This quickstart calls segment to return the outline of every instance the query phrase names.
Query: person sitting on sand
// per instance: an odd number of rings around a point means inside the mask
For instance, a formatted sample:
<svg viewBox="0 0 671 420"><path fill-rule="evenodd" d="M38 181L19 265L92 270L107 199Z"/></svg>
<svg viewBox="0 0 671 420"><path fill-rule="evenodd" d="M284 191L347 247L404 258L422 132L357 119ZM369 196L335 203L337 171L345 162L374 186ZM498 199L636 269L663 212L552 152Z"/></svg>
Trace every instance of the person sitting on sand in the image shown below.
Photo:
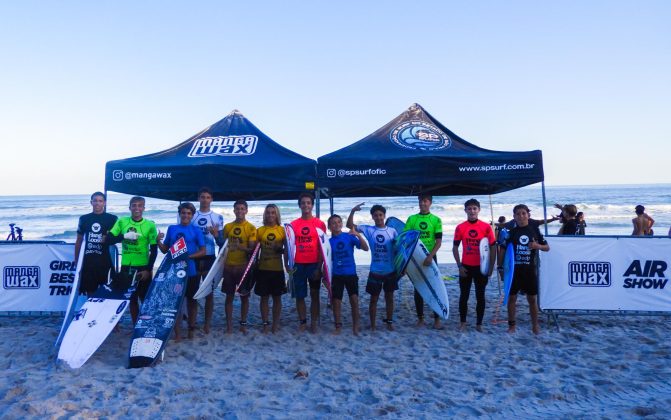
<svg viewBox="0 0 671 420"><path fill-rule="evenodd" d="M296 299L296 306L299 319L299 331L305 331L307 319L305 299L307 296L309 284L311 304L310 308L311 320L310 331L316 334L319 321L320 304L319 297L321 285L321 268L323 261L322 253L319 246L320 240L316 228L326 232L326 227L323 221L313 215L314 197L311 193L305 192L299 195L298 204L301 211L301 217L291 222L295 237L296 251L294 259L295 263L293 277L292 297ZM285 259L285 268L289 273L288 259Z"/></svg>
<svg viewBox="0 0 671 420"><path fill-rule="evenodd" d="M195 207L191 202L186 202L178 205L179 224L169 226L166 234L159 233L157 237L157 244L162 253L166 254L172 245L174 245L180 238L184 238L186 243L188 256L187 267L187 281L185 291L185 296L187 300L188 339L193 338L195 328L198 302L193 298L199 287L200 278L197 272L195 260L206 255L206 251L205 240L201 230L196 226L191 224L192 218L196 211ZM175 323L175 340L178 341L181 339L180 327L181 323L181 316L178 316ZM165 237L165 241L161 240Z"/></svg>
<svg viewBox="0 0 671 420"><path fill-rule="evenodd" d="M354 213L361 210L361 206L366 203L361 203L352 208L346 223L348 228L362 233L370 244L371 260L369 275L366 287L366 291L370 296L369 313L371 330L376 331L376 322L377 302L382 289L385 293L386 318L382 320L387 326L387 330L393 330L393 318L394 304L393 297L394 291L398 289L398 278L394 268L393 257L394 240L398 235L397 231L385 225L386 209L380 205L371 206L370 213L375 225L357 225L353 223Z"/></svg>
<svg viewBox="0 0 671 420"><path fill-rule="evenodd" d="M206 187L202 187L198 192L199 207L194 216L191 223L201 229L204 236L206 247L206 255L196 260L197 275L202 278L206 277L216 258L216 247L222 247L224 243L223 234L224 221L223 216L211 210L211 204L213 200L212 191ZM205 311L203 331L209 335L213 315L214 301L214 292L213 294L216 283L212 286L212 291L205 297Z"/></svg>
<svg viewBox="0 0 671 420"><path fill-rule="evenodd" d="M419 213L410 216L407 220L403 231L414 230L420 231L420 239L429 252L423 262L423 266L430 266L433 260L437 263L437 257L436 255L442 244L442 222L440 218L430 212L432 201L432 195L423 193L418 196ZM424 326L424 301L416 288L414 291L414 298L417 317L417 326ZM439 315L434 312L434 329L442 329Z"/></svg>
<svg viewBox="0 0 671 420"><path fill-rule="evenodd" d="M257 229L256 237L261 245L258 266L255 276L256 281L255 294L260 296L260 309L263 326L263 333L267 333L271 324L269 320L269 300L271 295L273 300L272 315L272 332L276 333L279 329L282 304L282 295L286 293L286 288L282 258L284 253L285 231L281 223L281 215L278 206L274 204L268 204L265 208L263 215L263 225Z"/></svg>
<svg viewBox="0 0 671 420"><path fill-rule="evenodd" d="M330 244L332 252L332 303L335 322L335 334L339 334L342 327L341 309L344 291L345 287L348 293L352 314L352 329L355 336L359 334L359 306L358 279L354 257L354 247L365 251L369 250L368 244L356 230L351 230L347 233L342 233L342 218L336 214L332 214L328 220L328 226L331 233Z"/></svg>
<svg viewBox="0 0 671 420"><path fill-rule="evenodd" d="M459 269L460 299L459 297L460 330L465 331L468 306L468 301L472 284L475 283L476 303L476 330L481 332L485 309L485 288L492 273L496 256L496 252L490 252L488 274L482 275L480 265L480 240L487 240L492 248L497 242L490 224L478 220L481 204L473 198L466 201L464 205L464 210L467 216L467 220L458 225L455 230L452 252ZM462 244L462 257L459 256L459 244Z"/></svg>
<svg viewBox="0 0 671 420"><path fill-rule="evenodd" d="M235 220L224 225L224 238L228 240L228 252L224 267L222 286L222 292L226 294L225 304L226 322L226 333L230 335L233 331L233 306L236 290L241 281L256 243L256 227L246 220L246 215L248 211L248 203L244 200L236 200L234 206ZM241 302L240 332L247 333L247 317L249 309L249 294L251 290L250 272L239 290Z"/></svg>
<svg viewBox="0 0 671 420"><path fill-rule="evenodd" d="M130 198L129 208L132 216L119 218L110 231L108 242L113 243L122 242L122 253L121 268L115 282L120 289L128 288L135 278L137 282L136 290L131 294L129 308L133 324L137 322L140 305L144 300L152 279L152 273L157 254L157 230L154 222L143 217L145 206L145 198L137 196Z"/></svg>
<svg viewBox="0 0 671 420"><path fill-rule="evenodd" d="M645 207L642 205L637 205L635 208L636 217L632 219L633 229L632 235L637 236L652 236L654 232L652 228L655 222L653 218L648 215L645 211Z"/></svg>
<svg viewBox="0 0 671 420"><path fill-rule="evenodd" d="M512 242L515 255L515 264L513 278L507 305L508 315L508 333L516 332L516 308L517 294L521 291L526 293L532 324L532 330L534 334L540 334L540 329L538 318L538 306L537 302L538 286L538 278L536 268L536 262L538 250L546 252L551 249L537 227L529 224L529 208L523 204L518 204L513 210L516 227L510 231L509 235L505 241L503 254L505 255L507 244Z"/></svg>

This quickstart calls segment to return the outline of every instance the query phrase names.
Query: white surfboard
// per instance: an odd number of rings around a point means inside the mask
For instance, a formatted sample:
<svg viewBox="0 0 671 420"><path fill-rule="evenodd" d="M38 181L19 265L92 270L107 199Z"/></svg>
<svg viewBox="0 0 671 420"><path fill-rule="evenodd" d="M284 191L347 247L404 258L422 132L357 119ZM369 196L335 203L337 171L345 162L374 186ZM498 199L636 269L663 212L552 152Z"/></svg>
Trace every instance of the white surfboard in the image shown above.
<svg viewBox="0 0 671 420"><path fill-rule="evenodd" d="M288 258L287 265L290 270L287 277L287 289L291 294L292 298L294 294L293 285L293 271L295 264L296 245L295 242L295 233L292 224L284 224L285 233L287 250Z"/></svg>
<svg viewBox="0 0 671 420"><path fill-rule="evenodd" d="M480 240L479 248L480 258L480 268L481 274L486 275L488 274L490 257L490 247L488 239L485 237Z"/></svg>
<svg viewBox="0 0 671 420"><path fill-rule="evenodd" d="M208 273L201 283L197 291L194 296L194 299L200 299L204 298L213 292L219 280L221 280L223 276L223 271L228 252L228 240L226 240Z"/></svg>
<svg viewBox="0 0 671 420"><path fill-rule="evenodd" d="M79 289L81 269L82 268L85 251L85 247L87 240L87 235L84 235L79 250L76 272L75 273L70 294L67 305L65 310L65 314L62 326L56 341L55 346L57 348L59 347L68 328L73 318L76 308L82 303L78 301L79 299Z"/></svg>
<svg viewBox="0 0 671 420"><path fill-rule="evenodd" d="M332 263L332 258L331 254L332 252L329 239L325 232L320 229L321 228L316 228L319 237L320 243L320 249L323 259L322 281L328 293L329 302L331 301L332 295L331 287Z"/></svg>
<svg viewBox="0 0 671 420"><path fill-rule="evenodd" d="M76 312L70 325L64 337L58 353L58 359L64 362L70 367L74 369L81 367L93 354L97 350L114 328L122 317L129 304L129 300L132 290L124 292L114 291L107 285L102 285L93 296L88 298L81 308Z"/></svg>
<svg viewBox="0 0 671 420"><path fill-rule="evenodd" d="M407 264L406 273L416 289L430 308L442 318L447 319L449 315L449 303L447 291L437 264L435 260L428 266L424 266L423 262L430 253L424 244L420 240L417 244L408 265ZM386 224L396 230L399 234L403 231L405 224L394 216L387 219Z"/></svg>

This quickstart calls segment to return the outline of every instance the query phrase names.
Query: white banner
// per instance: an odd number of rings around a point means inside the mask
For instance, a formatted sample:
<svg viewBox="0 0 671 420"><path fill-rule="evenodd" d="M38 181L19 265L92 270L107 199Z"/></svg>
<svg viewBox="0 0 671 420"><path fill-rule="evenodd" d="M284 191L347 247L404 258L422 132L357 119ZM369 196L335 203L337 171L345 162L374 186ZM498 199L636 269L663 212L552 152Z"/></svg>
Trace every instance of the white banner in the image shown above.
<svg viewBox="0 0 671 420"><path fill-rule="evenodd" d="M550 248L550 252L540 252L539 293L539 304L542 310L618 310L671 312L671 285L669 281L671 270L671 237L600 237L578 236L553 236L547 238Z"/></svg>
<svg viewBox="0 0 671 420"><path fill-rule="evenodd" d="M64 311L71 291L75 273L74 252L74 244L25 243L21 244L0 244L0 268L2 276L2 289L0 289L0 311Z"/></svg>

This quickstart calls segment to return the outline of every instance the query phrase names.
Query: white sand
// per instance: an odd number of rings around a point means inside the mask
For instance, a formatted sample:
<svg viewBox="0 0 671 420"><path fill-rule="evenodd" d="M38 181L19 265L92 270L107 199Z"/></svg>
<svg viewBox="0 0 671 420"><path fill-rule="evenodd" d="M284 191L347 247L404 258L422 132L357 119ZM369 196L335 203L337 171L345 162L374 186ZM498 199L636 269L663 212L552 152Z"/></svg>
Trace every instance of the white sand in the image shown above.
<svg viewBox="0 0 671 420"><path fill-rule="evenodd" d="M0 417L5 418L44 417L223 417L227 418L346 417L430 418L452 416L468 417L481 415L498 418L537 417L667 418L671 417L671 345L668 317L633 317L561 316L559 331L548 326L544 315L541 337L531 335L526 304L520 298L517 334L506 334L506 323L492 324L493 314L498 302L497 283L490 281L484 333L458 331L458 282L447 281L451 314L444 331L416 327L411 283L403 278L397 300L395 332L387 332L379 321L377 333L368 332L368 296L362 291L361 311L364 329L358 338L351 335L350 310L346 298L343 307L345 325L341 336L333 336L332 315L323 309L319 334L298 333L294 302L284 297L283 328L277 335L262 335L259 326L253 326L248 334L223 335L222 297L216 296L215 330L208 336L198 331L196 339L168 344L165 361L153 368L125 369L131 326L126 315L121 333L113 333L94 356L79 371L55 364L52 348L62 320L58 317L0 317L2 335L0 375ZM250 321L259 324L258 297L253 296ZM474 326L474 290L469 303L469 322ZM294 379L298 370L308 372L307 379ZM454 266L442 266L444 273L456 273ZM384 307L381 298L377 315L383 319ZM239 321L239 310L236 305L235 322Z"/></svg>

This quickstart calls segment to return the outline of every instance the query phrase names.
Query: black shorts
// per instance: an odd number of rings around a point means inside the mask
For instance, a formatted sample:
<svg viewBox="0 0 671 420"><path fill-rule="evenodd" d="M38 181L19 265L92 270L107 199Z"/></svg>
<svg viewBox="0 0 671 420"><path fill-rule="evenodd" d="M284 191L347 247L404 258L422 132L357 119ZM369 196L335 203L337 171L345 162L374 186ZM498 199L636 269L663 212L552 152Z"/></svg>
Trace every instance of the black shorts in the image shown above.
<svg viewBox="0 0 671 420"><path fill-rule="evenodd" d="M286 287L285 279L283 271L263 270L257 270L255 274L256 283L254 291L257 296L281 296L287 292Z"/></svg>
<svg viewBox="0 0 671 420"><path fill-rule="evenodd" d="M392 292L398 289L398 279L396 273L383 274L369 273L369 275L365 291L371 295L379 295L382 290L386 293Z"/></svg>
<svg viewBox="0 0 671 420"><path fill-rule="evenodd" d="M80 276L79 293L90 295L96 291L100 285L107 283L110 270L109 266L93 264L88 264L84 263L80 272Z"/></svg>
<svg viewBox="0 0 671 420"><path fill-rule="evenodd" d="M235 290L245 271L246 266L224 266L222 286L222 292L229 294L235 293ZM254 270L250 269L244 282L240 287L238 291L241 295L248 295L254 285Z"/></svg>
<svg viewBox="0 0 671 420"><path fill-rule="evenodd" d="M127 290L131 285L138 268L144 270L145 267L138 267L122 266L120 271L118 274L113 287L118 290ZM130 300L134 301L138 296L141 301L144 301L150 285L151 283L151 279L147 279L149 280L137 281L135 290L132 294Z"/></svg>
<svg viewBox="0 0 671 420"><path fill-rule="evenodd" d="M200 277L201 276L197 275L195 276L191 276L187 278L185 297L186 297L192 300L200 285Z"/></svg>
<svg viewBox="0 0 671 420"><path fill-rule="evenodd" d="M355 275L333 275L332 280L332 298L334 299L343 300L344 289L346 288L349 296L358 295L359 291L358 282L358 277Z"/></svg>
<svg viewBox="0 0 671 420"><path fill-rule="evenodd" d="M194 261L195 263L198 276L205 277L208 273L214 262L216 258L214 255L206 255L206 256L199 258Z"/></svg>
<svg viewBox="0 0 671 420"><path fill-rule="evenodd" d="M510 295L516 295L521 291L528 295L538 295L538 280L535 268L518 265L516 264L510 291Z"/></svg>

